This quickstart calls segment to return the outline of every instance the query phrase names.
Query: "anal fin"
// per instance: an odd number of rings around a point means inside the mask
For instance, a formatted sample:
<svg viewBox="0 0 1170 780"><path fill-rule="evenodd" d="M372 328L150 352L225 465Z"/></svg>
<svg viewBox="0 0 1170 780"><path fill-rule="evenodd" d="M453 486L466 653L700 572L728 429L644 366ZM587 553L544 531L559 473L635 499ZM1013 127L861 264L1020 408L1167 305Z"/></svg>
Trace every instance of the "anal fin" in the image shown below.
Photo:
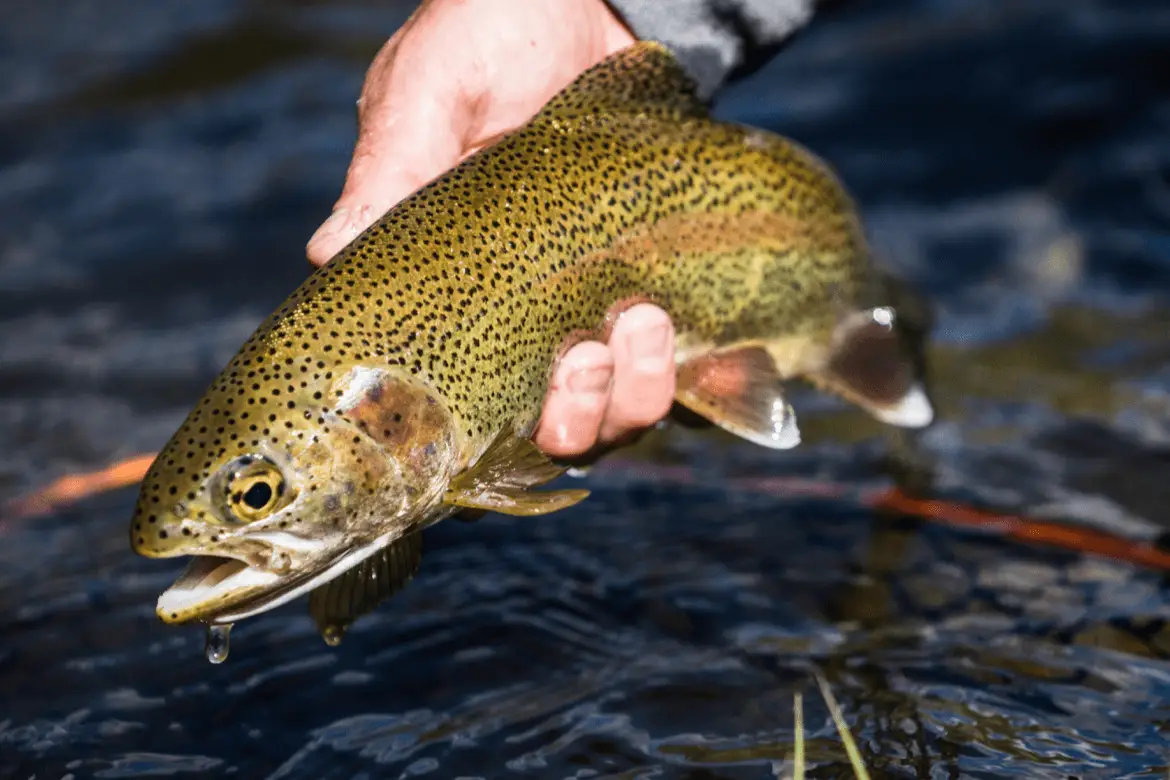
<svg viewBox="0 0 1170 780"><path fill-rule="evenodd" d="M506 427L488 447L475 464L452 480L443 500L446 504L473 510L492 511L507 515L526 516L542 515L572 506L588 496L587 490L534 491L530 489L549 482L563 474L566 469L555 464L529 440L519 437Z"/></svg>
<svg viewBox="0 0 1170 780"><path fill-rule="evenodd" d="M415 531L397 540L336 578L314 590L309 599L310 614L323 638L331 647L339 644L344 633L355 620L374 609L377 605L406 585L418 571L421 562L422 546L421 531Z"/></svg>
<svg viewBox="0 0 1170 780"><path fill-rule="evenodd" d="M934 416L933 407L917 374L915 362L895 327L895 311L889 307L878 307L849 315L838 327L831 353L824 366L810 378L816 383L859 405L880 421L899 427L920 428L930 424Z"/></svg>
<svg viewBox="0 0 1170 780"><path fill-rule="evenodd" d="M763 347L748 346L721 350L698 356L681 365L677 372L676 401L722 428L753 443L773 449L789 449L800 444L800 434L794 410L785 398L783 383L771 357Z"/></svg>

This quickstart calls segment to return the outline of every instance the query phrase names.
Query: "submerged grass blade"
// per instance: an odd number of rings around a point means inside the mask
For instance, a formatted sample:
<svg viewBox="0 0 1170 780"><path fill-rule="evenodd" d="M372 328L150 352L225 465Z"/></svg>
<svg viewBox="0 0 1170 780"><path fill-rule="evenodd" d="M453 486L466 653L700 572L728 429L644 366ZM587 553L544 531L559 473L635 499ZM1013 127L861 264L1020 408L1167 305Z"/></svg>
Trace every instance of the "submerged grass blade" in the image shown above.
<svg viewBox="0 0 1170 780"><path fill-rule="evenodd" d="M805 752L803 718L803 701L802 694L794 693L794 700L795 737L794 756L794 767L793 774L794 780L803 780L805 771Z"/></svg>
<svg viewBox="0 0 1170 780"><path fill-rule="evenodd" d="M815 679L832 717L835 725L847 752L856 777L860 780L871 780L855 742L852 737L841 710L827 683L819 673L814 673Z"/></svg>

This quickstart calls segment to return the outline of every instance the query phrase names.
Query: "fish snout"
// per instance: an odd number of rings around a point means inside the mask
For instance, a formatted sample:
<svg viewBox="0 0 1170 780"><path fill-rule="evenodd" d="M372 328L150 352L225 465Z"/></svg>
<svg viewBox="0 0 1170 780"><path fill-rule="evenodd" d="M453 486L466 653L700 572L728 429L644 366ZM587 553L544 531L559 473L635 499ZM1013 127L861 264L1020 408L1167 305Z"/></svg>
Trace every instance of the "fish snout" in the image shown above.
<svg viewBox="0 0 1170 780"><path fill-rule="evenodd" d="M211 547L218 546L235 533L240 524L224 522L204 509L193 512L183 503L169 510L147 501L140 500L134 514L130 528L131 547L136 554L151 558L167 558L208 552Z"/></svg>
<svg viewBox="0 0 1170 780"><path fill-rule="evenodd" d="M136 554L150 558L165 558L196 554L200 545L209 542L214 543L218 541L217 535L211 532L197 532L188 527L183 519L154 515L149 515L140 520L136 518L132 526L131 535L131 547Z"/></svg>

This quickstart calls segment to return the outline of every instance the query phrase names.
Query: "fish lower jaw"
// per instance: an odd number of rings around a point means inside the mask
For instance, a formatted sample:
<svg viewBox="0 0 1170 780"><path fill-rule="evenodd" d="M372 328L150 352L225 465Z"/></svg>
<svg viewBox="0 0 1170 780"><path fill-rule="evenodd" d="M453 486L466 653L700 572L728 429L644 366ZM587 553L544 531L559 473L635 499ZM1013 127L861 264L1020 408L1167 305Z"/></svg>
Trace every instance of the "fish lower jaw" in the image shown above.
<svg viewBox="0 0 1170 780"><path fill-rule="evenodd" d="M181 577L158 598L156 613L165 622L173 625L201 619L211 625L230 624L272 610L322 585L360 563L400 536L396 533L381 537L368 544L356 547L335 558L313 575L300 575L261 568L236 559L212 556L196 556Z"/></svg>
<svg viewBox="0 0 1170 780"><path fill-rule="evenodd" d="M251 600L242 608L235 611L229 609L221 611L211 622L215 624L233 623L274 609L326 583L365 560L397 538L397 534L382 537L369 544L354 548L336 558L314 575L301 579L295 586L280 590L274 590L270 597L257 600Z"/></svg>
<svg viewBox="0 0 1170 780"><path fill-rule="evenodd" d="M240 600L242 596L272 588L283 578L281 574L255 567L236 559L211 556L196 556L176 582L159 596L155 613L166 623L177 624L204 617Z"/></svg>

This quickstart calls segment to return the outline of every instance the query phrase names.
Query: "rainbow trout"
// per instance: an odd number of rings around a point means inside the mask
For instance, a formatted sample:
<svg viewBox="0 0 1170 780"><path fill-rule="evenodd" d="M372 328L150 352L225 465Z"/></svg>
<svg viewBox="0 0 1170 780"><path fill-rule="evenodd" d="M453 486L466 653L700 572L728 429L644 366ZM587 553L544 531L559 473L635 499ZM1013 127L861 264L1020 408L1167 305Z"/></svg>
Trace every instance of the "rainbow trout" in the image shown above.
<svg viewBox="0 0 1170 780"><path fill-rule="evenodd" d="M619 52L583 74L524 126L405 199L311 276L255 332L213 383L154 462L142 486L130 533L133 550L146 557L196 556L185 573L157 601L162 620L227 625L310 593L310 612L328 642L412 577L421 559L420 529L461 511L540 516L585 499L584 490L535 490L564 472L530 442L560 350L585 334L603 338L609 323L634 302L650 301L666 309L676 325L677 401L720 427L767 448L790 448L801 439L784 381L801 377L900 427L928 425L933 414L871 262L850 197L823 163L787 139L759 130L712 120L667 48L647 41Z"/></svg>

